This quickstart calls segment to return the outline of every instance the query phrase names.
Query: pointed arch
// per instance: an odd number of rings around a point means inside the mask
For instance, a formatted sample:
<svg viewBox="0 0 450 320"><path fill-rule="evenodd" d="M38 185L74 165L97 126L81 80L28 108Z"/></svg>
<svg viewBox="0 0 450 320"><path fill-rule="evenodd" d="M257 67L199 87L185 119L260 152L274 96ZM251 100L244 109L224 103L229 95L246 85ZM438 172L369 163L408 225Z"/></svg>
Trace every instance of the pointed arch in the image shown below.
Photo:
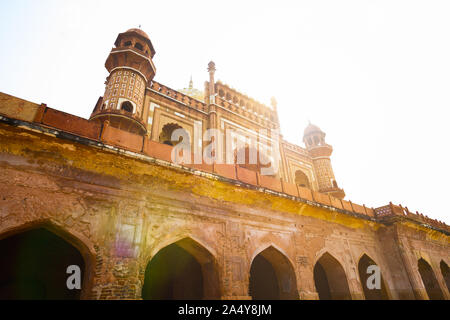
<svg viewBox="0 0 450 320"><path fill-rule="evenodd" d="M372 259L366 254L363 254L359 260L358 265L358 271L359 275L360 283L363 289L364 295L366 300L389 300L389 296L382 273L381 274L380 283L380 288L374 288L376 289L369 288L368 283L367 285L368 280L371 275L368 271L370 266L375 266L379 267L376 262Z"/></svg>
<svg viewBox="0 0 450 320"><path fill-rule="evenodd" d="M351 300L351 296L346 275L344 269L337 259L327 252L325 252L317 261L314 268L314 279L317 291L321 300Z"/></svg>
<svg viewBox="0 0 450 320"><path fill-rule="evenodd" d="M281 251L272 245L270 245L256 254L252 260L250 270L249 289L249 293L254 300L291 300L298 299L297 279L293 265L289 258Z"/></svg>
<svg viewBox="0 0 450 320"><path fill-rule="evenodd" d="M431 266L423 257L418 260L418 269L426 291L430 300L443 300L444 296Z"/></svg>
<svg viewBox="0 0 450 320"><path fill-rule="evenodd" d="M303 170L297 170L295 173L295 184L305 188L311 188L311 185L309 179L306 174Z"/></svg>
<svg viewBox="0 0 450 320"><path fill-rule="evenodd" d="M8 295L17 299L88 299L93 285L95 258L95 251L92 244L88 243L84 237L58 225L50 220L42 220L24 224L4 231L0 235L0 254L9 256L7 263L0 264L0 299L8 299ZM81 276L81 290L68 290L66 286L67 275L67 268L72 265L80 266Z"/></svg>
<svg viewBox="0 0 450 320"><path fill-rule="evenodd" d="M191 237L185 237L161 248L152 258L151 261L147 264L142 291L142 298L150 300L191 300L214 299L220 299L220 289L219 270L216 258L207 248Z"/></svg>
<svg viewBox="0 0 450 320"><path fill-rule="evenodd" d="M172 146L176 146L178 143L182 142L182 138L181 137L179 141L172 141L172 136L175 131L181 129L183 129L182 126L177 123L169 123L165 125L162 127L159 137L159 142L168 145Z"/></svg>

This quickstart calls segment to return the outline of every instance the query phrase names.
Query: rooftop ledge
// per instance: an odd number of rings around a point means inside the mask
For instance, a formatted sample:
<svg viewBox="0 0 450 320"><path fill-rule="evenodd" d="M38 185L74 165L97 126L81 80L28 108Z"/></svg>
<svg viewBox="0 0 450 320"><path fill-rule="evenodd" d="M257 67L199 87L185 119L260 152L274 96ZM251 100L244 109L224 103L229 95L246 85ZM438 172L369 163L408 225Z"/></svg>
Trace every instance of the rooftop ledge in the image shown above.
<svg viewBox="0 0 450 320"><path fill-rule="evenodd" d="M213 164L191 164L179 165L172 162L171 156L173 147L150 140L146 137L129 133L109 126L100 124L47 107L45 104L38 105L0 92L0 122L34 131L53 135L59 138L121 154L159 165L187 171L193 174L227 182L242 187L252 189L316 206L339 212L359 218L385 224L400 220L413 222L427 228L450 235L450 227L442 222L418 213L413 213L406 207L391 204L375 209L340 199L286 182L281 179L275 179L241 167L237 165Z"/></svg>

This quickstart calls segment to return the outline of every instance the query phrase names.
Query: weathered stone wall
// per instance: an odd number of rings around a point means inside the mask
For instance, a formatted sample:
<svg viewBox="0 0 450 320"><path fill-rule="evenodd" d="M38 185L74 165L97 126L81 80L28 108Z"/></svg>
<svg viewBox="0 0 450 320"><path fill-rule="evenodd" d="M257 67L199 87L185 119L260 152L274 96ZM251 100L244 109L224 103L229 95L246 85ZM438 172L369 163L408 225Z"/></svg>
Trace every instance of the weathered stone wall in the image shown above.
<svg viewBox="0 0 450 320"><path fill-rule="evenodd" d="M345 272L353 299L363 299L364 295L358 273L358 261L363 254L370 256L381 268L390 299L427 298L417 267L417 259L423 258L429 262L447 299L450 297L439 267L440 260L450 263L449 237L441 232L406 221L379 222L374 219L355 216L312 202L302 202L234 183L209 174L173 167L133 153L119 154L116 149L90 146L74 141L0 123L0 239L31 228L45 226L78 248L86 262L85 286L82 297L88 299L140 299L147 263L164 247L187 238L196 245L190 247L201 261L209 253L213 258L212 265L219 279L219 299L249 299L249 277L252 261L260 253L271 246L285 256L294 269L298 294L301 299L317 299L313 270L316 262L326 251L338 260Z"/></svg>

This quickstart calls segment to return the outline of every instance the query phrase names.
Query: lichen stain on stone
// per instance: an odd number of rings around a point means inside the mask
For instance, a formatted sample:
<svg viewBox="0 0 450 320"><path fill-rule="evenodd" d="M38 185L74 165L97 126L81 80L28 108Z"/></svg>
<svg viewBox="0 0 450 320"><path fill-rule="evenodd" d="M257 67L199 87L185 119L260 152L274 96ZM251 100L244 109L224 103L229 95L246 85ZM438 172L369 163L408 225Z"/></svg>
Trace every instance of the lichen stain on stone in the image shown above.
<svg viewBox="0 0 450 320"><path fill-rule="evenodd" d="M441 241L445 241L450 244L450 237L442 233L443 232L436 231L432 229L424 227L412 222L405 221L401 223L407 227L416 230L425 234L427 240Z"/></svg>
<svg viewBox="0 0 450 320"><path fill-rule="evenodd" d="M66 165L70 162L70 166L83 170L114 177L123 181L128 181L134 183L147 183L151 181L153 185L171 190L189 192L195 195L212 199L277 211L311 217L339 224L355 229L367 227L377 230L377 224L340 213L313 206L288 199L237 186L221 181L199 177L190 173L182 172L176 169L167 168L136 159L131 159L123 155L107 152L80 144L68 143L63 143L59 140L37 133L24 133L21 129L8 127L5 131L3 124L0 128L0 133L4 142L0 145L0 151L23 156L29 158L30 156Z"/></svg>

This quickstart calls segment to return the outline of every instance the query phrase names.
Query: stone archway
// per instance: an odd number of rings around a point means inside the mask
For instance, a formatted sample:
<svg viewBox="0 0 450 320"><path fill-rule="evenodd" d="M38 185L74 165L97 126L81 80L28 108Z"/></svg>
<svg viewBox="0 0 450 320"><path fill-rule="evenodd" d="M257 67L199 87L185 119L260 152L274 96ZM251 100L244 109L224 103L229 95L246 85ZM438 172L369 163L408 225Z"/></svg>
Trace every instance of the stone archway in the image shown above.
<svg viewBox="0 0 450 320"><path fill-rule="evenodd" d="M183 129L179 124L175 123L171 123L164 125L159 136L159 142L167 145L174 146L175 146L181 142L182 142L182 138L181 137L179 141L172 141L172 136L175 131L179 129Z"/></svg>
<svg viewBox="0 0 450 320"><path fill-rule="evenodd" d="M241 167L252 171L261 173L261 169L266 168L264 169L268 169L273 165L269 158L266 154L255 147L251 147L247 144L246 146L239 149L234 149L234 163ZM272 177L276 177L273 174Z"/></svg>
<svg viewBox="0 0 450 320"><path fill-rule="evenodd" d="M314 269L314 278L316 289L319 295L319 300L351 300L351 296L345 272L341 264L332 256L328 253L325 253L316 263Z"/></svg>
<svg viewBox="0 0 450 320"><path fill-rule="evenodd" d="M278 250L271 246L260 253L255 257L251 265L249 287L249 295L252 296L253 300L291 300L298 299L298 293L296 277L294 269L288 258Z"/></svg>
<svg viewBox="0 0 450 320"><path fill-rule="evenodd" d="M370 257L365 254L360 258L358 265L358 269L361 285L363 289L364 295L366 300L389 300L389 298L384 280L381 274L380 285L381 285L380 289L372 289L368 287L367 282L368 278L372 275L367 273L369 266L378 266Z"/></svg>
<svg viewBox="0 0 450 320"><path fill-rule="evenodd" d="M440 287L430 264L422 258L418 262L418 269L424 285L427 293L430 300L443 300L444 296L442 291Z"/></svg>
<svg viewBox="0 0 450 320"><path fill-rule="evenodd" d="M309 180L306 174L301 170L297 170L295 173L295 184L299 185L301 187L307 188L311 188L311 185Z"/></svg>
<svg viewBox="0 0 450 320"><path fill-rule="evenodd" d="M145 273L144 284L142 290L142 298L145 300L189 300L220 299L221 295L218 271L216 260L210 252L196 241L190 238L186 238L177 242L165 247L158 252L147 265Z"/></svg>
<svg viewBox="0 0 450 320"><path fill-rule="evenodd" d="M440 265L441 273L443 277L448 290L450 291L450 273L449 266L442 260L440 263Z"/></svg>
<svg viewBox="0 0 450 320"><path fill-rule="evenodd" d="M80 299L89 288L86 273L88 263L78 249L70 243L55 233L44 227L34 228L35 229L25 230L8 236L0 240L0 254L8 258L0 264L0 300L4 299L23 300L31 299L36 300L61 300ZM67 268L74 265L81 269L81 290L69 290L67 286L67 280L70 275L67 272Z"/></svg>

